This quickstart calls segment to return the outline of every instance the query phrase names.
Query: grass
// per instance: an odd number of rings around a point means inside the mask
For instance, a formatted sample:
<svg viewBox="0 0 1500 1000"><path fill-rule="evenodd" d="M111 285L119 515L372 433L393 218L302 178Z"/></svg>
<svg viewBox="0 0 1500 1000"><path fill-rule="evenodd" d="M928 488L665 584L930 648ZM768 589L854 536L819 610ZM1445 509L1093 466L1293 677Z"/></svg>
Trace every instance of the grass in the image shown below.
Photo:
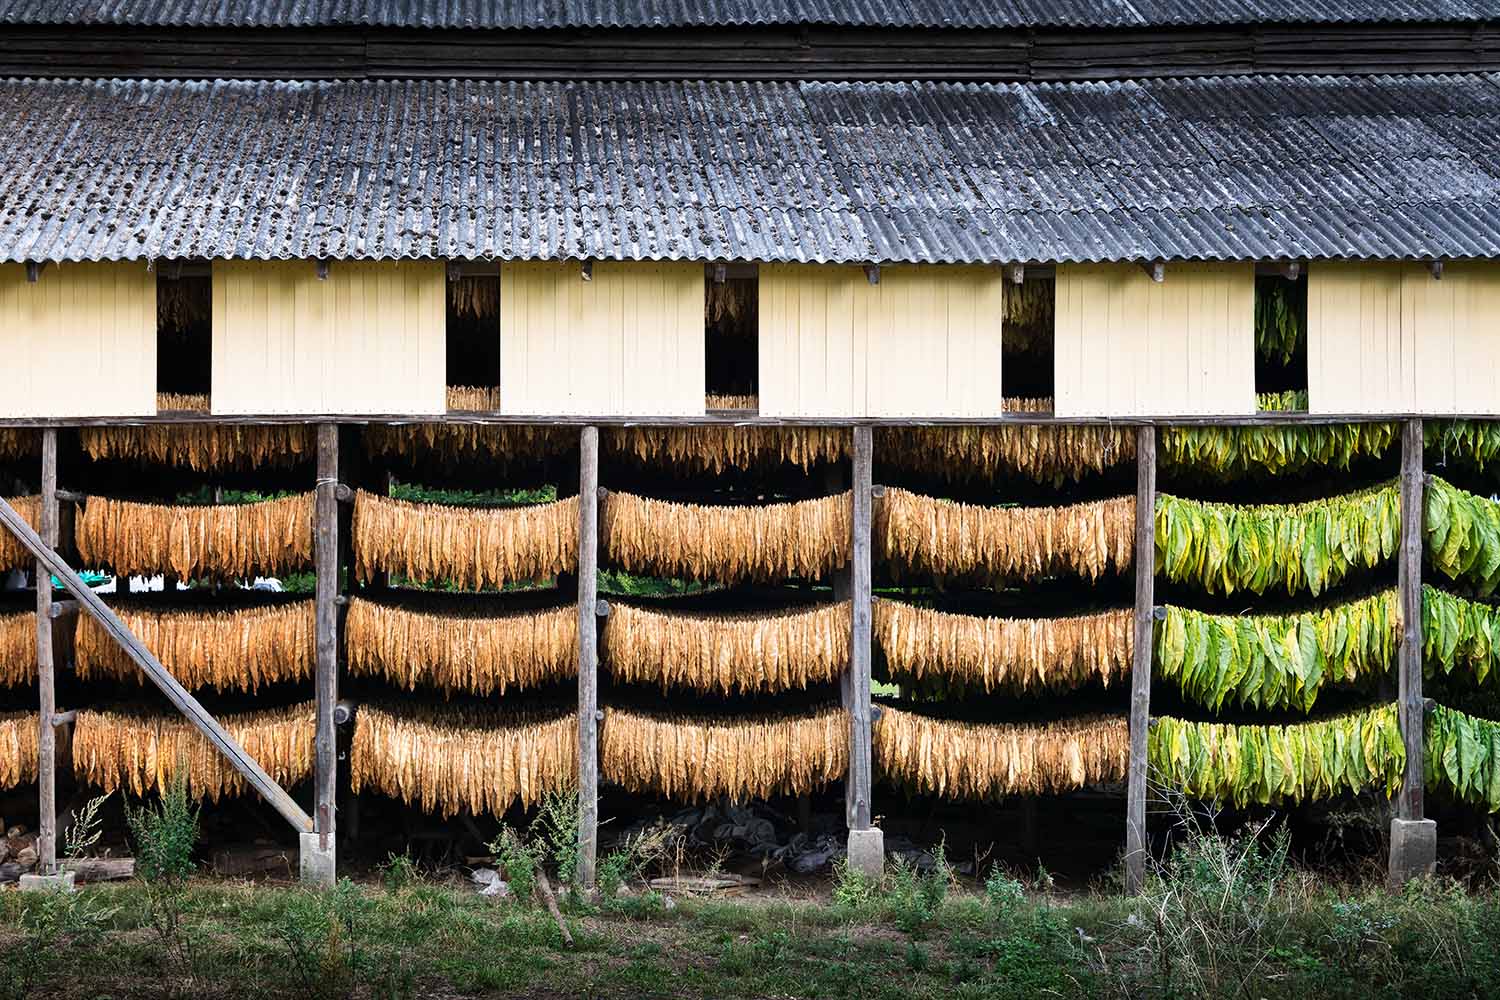
<svg viewBox="0 0 1500 1000"><path fill-rule="evenodd" d="M914 916L906 890L845 895L851 903L822 899L680 900L671 908L628 896L606 907L564 906L575 944L567 949L550 917L536 908L405 875L384 887L347 884L322 894L291 887L192 882L184 901L183 926L192 939L193 968L184 974L163 957L150 931L150 899L139 884L85 887L108 920L101 932L46 956L30 997L329 997L842 997L899 1000L931 998L1240 996L1274 998L1401 996L1487 997L1500 995L1500 895L1432 881L1395 895L1375 887L1338 889L1299 877L1254 900L1253 927L1242 926L1213 891L1225 881L1199 858L1187 858L1171 889L1159 878L1138 901L1100 893L1060 898L1032 891L972 892L953 889ZM31 944L24 919L36 896L0 893L0 967L8 973ZM1193 940L1206 929L1219 935L1213 943Z"/></svg>

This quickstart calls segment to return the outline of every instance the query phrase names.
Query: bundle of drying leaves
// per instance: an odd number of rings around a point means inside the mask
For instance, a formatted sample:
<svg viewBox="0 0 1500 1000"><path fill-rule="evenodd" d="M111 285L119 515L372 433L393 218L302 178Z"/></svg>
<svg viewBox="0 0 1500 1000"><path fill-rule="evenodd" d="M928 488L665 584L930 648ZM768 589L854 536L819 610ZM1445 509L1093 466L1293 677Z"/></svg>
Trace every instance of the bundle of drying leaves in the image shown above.
<svg viewBox="0 0 1500 1000"><path fill-rule="evenodd" d="M1373 569L1394 556L1400 537L1400 497L1395 485L1386 485L1343 496L1296 504L1238 505L1187 500L1164 494L1158 497L1155 514L1157 571L1171 581L1196 583L1211 593L1227 595L1244 590L1258 595L1273 589L1317 595L1355 569Z"/></svg>
<svg viewBox="0 0 1500 1000"><path fill-rule="evenodd" d="M439 688L446 694L465 692L478 695L505 694L508 689L531 687L577 674L578 625L576 605L495 615L475 605L448 611L417 610L355 598L349 601L344 633L348 668L352 674L379 676L408 691L420 686Z"/></svg>
<svg viewBox="0 0 1500 1000"><path fill-rule="evenodd" d="M1232 802L1236 807L1313 801L1374 788L1389 797L1400 787L1405 765L1405 751L1395 705L1386 705L1316 721L1286 725L1240 725L1187 721L1164 716L1153 718L1148 740L1148 757L1151 780L1199 799Z"/></svg>
<svg viewBox="0 0 1500 1000"><path fill-rule="evenodd" d="M1492 594L1500 583L1500 503L1457 488L1436 476L1429 476L1425 507L1425 548L1432 566L1449 578L1467 583L1482 595Z"/></svg>
<svg viewBox="0 0 1500 1000"><path fill-rule="evenodd" d="M1213 615L1169 605L1155 632L1154 676L1174 682L1188 699L1217 711L1227 702L1253 708L1310 710L1325 683L1353 684L1386 674L1395 661L1401 627L1396 591L1391 590L1363 599L1315 611L1284 615Z"/></svg>
<svg viewBox="0 0 1500 1000"><path fill-rule="evenodd" d="M37 713L21 711L0 714L0 789L8 789L33 782L37 779L39 730ZM67 727L58 728L58 753L66 751Z"/></svg>
<svg viewBox="0 0 1500 1000"><path fill-rule="evenodd" d="M612 562L631 572L672 578L733 583L745 581L770 582L791 578L816 579L848 562L852 533L852 494L846 493L816 499L760 505L712 506L670 502L621 493L609 493L601 506L601 547Z"/></svg>
<svg viewBox="0 0 1500 1000"><path fill-rule="evenodd" d="M665 692L670 686L729 693L777 692L835 680L848 666L852 606L847 602L784 611L729 614L668 613L612 602L604 631L602 653L612 675L620 681L659 685Z"/></svg>
<svg viewBox="0 0 1500 1000"><path fill-rule="evenodd" d="M499 711L494 709L414 708L399 712L373 705L359 706L350 760L350 788L356 793L366 788L448 817L465 810L472 815L502 815L516 802L528 808L550 793L576 786L578 767L578 715Z"/></svg>
<svg viewBox="0 0 1500 1000"><path fill-rule="evenodd" d="M79 710L72 739L74 772L79 780L110 792L120 788L137 797L167 792L179 770L185 768L189 796L218 802L221 797L242 794L249 789L244 779L217 747L186 719L178 715L151 715L109 711ZM287 787L312 775L315 734L315 705L310 702L299 705L218 717L222 726L277 784Z"/></svg>
<svg viewBox="0 0 1500 1000"><path fill-rule="evenodd" d="M36 678L37 659L36 654L37 630L35 611L25 611L0 615L0 686L9 687L31 684Z"/></svg>
<svg viewBox="0 0 1500 1000"><path fill-rule="evenodd" d="M837 705L800 715L736 717L656 717L618 709L608 710L601 734L601 776L631 791L693 801L725 796L737 801L810 793L844 776L848 766L849 715Z"/></svg>
<svg viewBox="0 0 1500 1000"><path fill-rule="evenodd" d="M1500 608L1455 596L1424 584L1422 612L1423 660L1427 674L1432 677L1439 669L1445 675L1451 675L1461 666L1479 685L1500 673Z"/></svg>
<svg viewBox="0 0 1500 1000"><path fill-rule="evenodd" d="M991 800L1010 795L1056 794L1098 783L1123 781L1129 764L1128 722L1124 717L1090 716L1044 723L979 724L932 718L882 705L872 733L874 763L878 773L918 792L960 799Z"/></svg>
<svg viewBox="0 0 1500 1000"><path fill-rule="evenodd" d="M246 470L260 468L291 468L315 456L316 442L313 426L304 424L245 426L216 424L158 424L135 426L82 427L78 430L81 447L92 460L125 460L187 468L196 471Z"/></svg>
<svg viewBox="0 0 1500 1000"><path fill-rule="evenodd" d="M1478 718L1437 704L1426 716L1424 744L1424 784L1430 788L1446 786L1457 799L1484 807L1490 813L1500 812L1500 722Z"/></svg>
<svg viewBox="0 0 1500 1000"><path fill-rule="evenodd" d="M895 680L940 677L992 691L1070 691L1096 680L1107 686L1130 670L1133 644L1133 610L1126 608L1064 618L998 618L953 614L877 597L873 606L873 635Z"/></svg>
<svg viewBox="0 0 1500 1000"><path fill-rule="evenodd" d="M1072 574L1095 580L1107 573L1121 573L1132 565L1134 538L1134 496L1058 507L986 507L924 496L890 487L875 502L872 536L874 551L895 570L915 575L960 578L979 577L993 581Z"/></svg>
<svg viewBox="0 0 1500 1000"><path fill-rule="evenodd" d="M578 498L521 507L466 507L399 500L362 491L356 491L352 533L356 577L366 583L382 570L427 582L447 582L464 589L497 588L512 582L543 579L576 569L578 545Z"/></svg>
<svg viewBox="0 0 1500 1000"><path fill-rule="evenodd" d="M34 561L27 550L22 546L8 530L0 528L0 573L34 565ZM40 523L40 496L18 496L3 498L35 531Z"/></svg>
<svg viewBox="0 0 1500 1000"><path fill-rule="evenodd" d="M253 503L206 505L168 505L132 502L90 496L76 522L76 545L85 565L106 567L123 576L168 573L184 579L214 578L231 579L277 574L312 566L314 494L310 493Z"/></svg>
<svg viewBox="0 0 1500 1000"><path fill-rule="evenodd" d="M186 688L256 691L261 685L311 678L316 654L314 600L302 600L294 603L228 610L157 610L138 604L120 604L113 609L122 622ZM103 677L130 680L144 686L146 677L112 636L90 615L78 614L75 636L76 672L80 678Z"/></svg>

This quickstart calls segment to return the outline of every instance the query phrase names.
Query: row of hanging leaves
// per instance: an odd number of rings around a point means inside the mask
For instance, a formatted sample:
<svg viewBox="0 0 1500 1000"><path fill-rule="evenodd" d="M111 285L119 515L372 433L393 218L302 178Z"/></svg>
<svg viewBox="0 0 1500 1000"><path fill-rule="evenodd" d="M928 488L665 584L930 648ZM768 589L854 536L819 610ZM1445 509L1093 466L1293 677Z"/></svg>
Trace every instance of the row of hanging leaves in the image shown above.
<svg viewBox="0 0 1500 1000"><path fill-rule="evenodd" d="M1429 585L1424 585L1422 629L1424 666L1429 677L1440 669L1446 677L1461 667L1480 685L1493 676L1500 676L1500 609L1453 595Z"/></svg>
<svg viewBox="0 0 1500 1000"><path fill-rule="evenodd" d="M1446 786L1458 799L1485 807L1491 813L1500 812L1500 723L1475 717L1437 704L1427 715L1425 724L1424 785L1428 787Z"/></svg>
<svg viewBox="0 0 1500 1000"><path fill-rule="evenodd" d="M1227 702L1253 708L1310 710L1325 683L1353 684L1386 673L1395 659L1400 633L1400 617L1396 591L1390 590L1366 598L1315 611L1289 615L1213 615L1169 605L1155 632L1154 674L1178 685L1184 696L1217 712Z"/></svg>
<svg viewBox="0 0 1500 1000"><path fill-rule="evenodd" d="M1429 476L1425 507L1425 545L1432 566L1452 580L1461 581L1471 586L1482 596L1492 594L1500 583L1500 504L1460 489L1435 476Z"/></svg>
<svg viewBox="0 0 1500 1000"><path fill-rule="evenodd" d="M1306 425L1222 426L1192 426L1164 427L1160 432L1160 457L1163 464L1222 479L1290 474L1311 467L1347 470L1356 460L1383 455L1399 439L1399 429L1393 422Z"/></svg>
<svg viewBox="0 0 1500 1000"><path fill-rule="evenodd" d="M1255 308L1255 333L1258 352L1262 358L1275 361L1284 366L1290 362L1304 336L1302 316L1306 315L1306 284L1275 277L1258 277L1256 281Z"/></svg>
<svg viewBox="0 0 1500 1000"><path fill-rule="evenodd" d="M1405 765L1405 751L1395 705L1386 705L1315 721L1288 725L1241 725L1195 722L1162 716L1154 719L1148 740L1148 760L1152 780L1194 798L1233 802L1236 806L1317 800L1374 788L1390 796L1399 788Z"/></svg>
<svg viewBox="0 0 1500 1000"><path fill-rule="evenodd" d="M1389 484L1349 494L1305 503L1277 505L1236 505L1188 500L1164 494L1158 497L1155 513L1156 570L1173 582L1195 582L1211 593L1227 595L1243 590L1258 595L1274 589L1293 594L1308 590L1314 597L1355 569L1372 569L1393 556L1400 541L1400 497L1395 485Z"/></svg>

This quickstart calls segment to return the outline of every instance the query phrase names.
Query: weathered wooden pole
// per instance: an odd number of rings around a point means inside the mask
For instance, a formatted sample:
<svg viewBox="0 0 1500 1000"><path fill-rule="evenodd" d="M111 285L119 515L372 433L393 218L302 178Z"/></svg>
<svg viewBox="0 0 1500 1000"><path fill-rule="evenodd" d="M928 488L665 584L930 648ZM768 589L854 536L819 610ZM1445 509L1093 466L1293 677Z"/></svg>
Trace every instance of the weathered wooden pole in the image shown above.
<svg viewBox="0 0 1500 1000"><path fill-rule="evenodd" d="M315 541L316 701L313 834L302 836L300 869L303 882L332 886L336 875L335 814L337 782L337 743L334 712L338 699L338 639L337 635L339 582L339 512L337 490L339 483L339 426L325 423L317 426L317 474L315 498Z"/></svg>
<svg viewBox="0 0 1500 1000"><path fill-rule="evenodd" d="M39 701L38 779L39 813L37 848L39 875L48 876L57 873L56 744L56 732L53 717L56 712L54 663L51 570L39 559L35 565L36 613L36 649ZM42 430L39 536L50 547L57 547L59 532L59 516L57 495L57 432L54 427Z"/></svg>
<svg viewBox="0 0 1500 1000"><path fill-rule="evenodd" d="M852 540L849 571L849 592L852 605L852 621L846 702L850 719L850 729L847 816L849 831L848 856L850 864L878 878L884 868L883 833L872 826L871 695L872 567L871 538L873 499L873 448L872 429L868 424L852 428Z"/></svg>
<svg viewBox="0 0 1500 1000"><path fill-rule="evenodd" d="M1143 885L1148 855L1146 820L1148 733L1149 729L1153 624L1154 620L1154 561L1155 547L1154 514L1156 486L1156 432L1152 425L1137 428L1137 484L1134 558L1136 578L1130 716L1129 720L1130 754L1128 766L1125 883L1126 893L1138 893Z"/></svg>
<svg viewBox="0 0 1500 1000"><path fill-rule="evenodd" d="M580 434L579 495L579 534L577 600L578 650L579 852L576 877L580 888L587 892L594 884L597 847L598 805L598 603L597 596L599 487L598 480L598 428L586 425Z"/></svg>
<svg viewBox="0 0 1500 1000"><path fill-rule="evenodd" d="M1421 620L1425 490L1423 423L1419 418L1403 422L1400 484L1401 504L1401 544L1399 552L1398 577L1403 632L1398 657L1398 713L1406 754L1406 763L1391 830L1388 884L1397 889L1411 879L1434 871L1436 854L1436 823L1424 818L1424 713Z"/></svg>

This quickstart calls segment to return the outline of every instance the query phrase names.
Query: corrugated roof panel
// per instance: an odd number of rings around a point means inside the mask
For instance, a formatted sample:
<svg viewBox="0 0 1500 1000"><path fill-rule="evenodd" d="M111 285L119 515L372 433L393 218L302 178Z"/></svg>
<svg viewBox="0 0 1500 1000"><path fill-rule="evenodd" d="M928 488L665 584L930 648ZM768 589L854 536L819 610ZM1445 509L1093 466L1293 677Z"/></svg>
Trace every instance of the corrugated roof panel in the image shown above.
<svg viewBox="0 0 1500 1000"><path fill-rule="evenodd" d="M1487 76L1433 78L1259 78L1064 85L518 82L212 83L8 81L0 89L0 258L61 260L160 257L438 257L696 259L844 262L1490 256L1500 251L1500 86Z"/></svg>
<svg viewBox="0 0 1500 1000"><path fill-rule="evenodd" d="M1267 0L897 0L293 0L0 0L0 22L23 24L127 25L205 27L359 27L520 29L798 25L995 28L1049 26L1099 28L1162 25L1443 21L1470 22L1500 17L1496 0L1305 0L1292 6Z"/></svg>

